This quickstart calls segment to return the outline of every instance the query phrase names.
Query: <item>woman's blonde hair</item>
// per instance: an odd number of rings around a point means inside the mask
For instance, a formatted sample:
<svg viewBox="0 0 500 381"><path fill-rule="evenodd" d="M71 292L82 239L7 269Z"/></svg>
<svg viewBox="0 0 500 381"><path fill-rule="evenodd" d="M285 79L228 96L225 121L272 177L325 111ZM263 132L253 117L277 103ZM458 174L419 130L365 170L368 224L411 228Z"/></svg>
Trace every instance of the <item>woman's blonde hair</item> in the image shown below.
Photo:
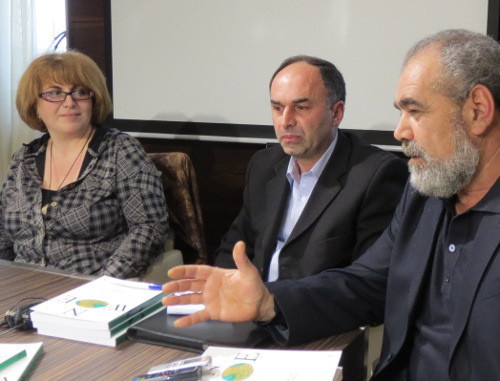
<svg viewBox="0 0 500 381"><path fill-rule="evenodd" d="M37 115L37 103L43 86L48 82L71 85L90 89L94 94L92 100L93 104L91 121L92 125L101 125L112 110L112 102L106 84L105 77L95 62L85 54L74 51L45 54L35 59L29 66L21 78L17 89L16 102L17 109L22 120L32 128L44 132L48 131L45 124Z"/></svg>

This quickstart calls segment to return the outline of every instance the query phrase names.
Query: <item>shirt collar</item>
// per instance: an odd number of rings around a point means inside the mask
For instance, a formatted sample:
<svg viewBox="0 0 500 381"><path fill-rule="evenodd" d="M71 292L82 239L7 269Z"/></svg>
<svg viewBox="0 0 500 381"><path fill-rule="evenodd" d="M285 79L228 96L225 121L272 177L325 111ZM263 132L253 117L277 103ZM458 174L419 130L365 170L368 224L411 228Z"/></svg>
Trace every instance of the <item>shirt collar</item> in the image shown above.
<svg viewBox="0 0 500 381"><path fill-rule="evenodd" d="M496 181L484 197L475 205L470 208L471 211L475 211L495 213L500 213L500 205L499 201L500 197L500 179L497 179ZM458 196L455 195L447 199L443 199L444 205L451 213L455 214L455 205L458 200Z"/></svg>
<svg viewBox="0 0 500 381"><path fill-rule="evenodd" d="M474 206L471 209L479 211L487 212L500 213L500 179L497 179L496 181L484 197Z"/></svg>
<svg viewBox="0 0 500 381"><path fill-rule="evenodd" d="M323 171L327 163L333 152L335 147L338 140L338 130L335 137L327 149L321 157L315 164L308 173L310 173L317 178L319 178ZM295 158L291 156L288 166L286 175L290 185L293 185L293 182L296 181L300 182L300 178L301 176L299 167L297 162ZM305 173L301 174L304 175Z"/></svg>
<svg viewBox="0 0 500 381"><path fill-rule="evenodd" d="M29 143L23 144L26 148L26 156L38 156L46 150L47 143L50 137L49 133L45 133L45 134ZM88 147L91 153L96 156L99 150L102 141L104 137L110 130L109 128L99 125L95 128L96 130L90 142Z"/></svg>
<svg viewBox="0 0 500 381"><path fill-rule="evenodd" d="M45 133L45 134L29 143L23 143L23 146L27 147L26 148L26 154L25 152L26 157L35 156L37 156L44 152L46 148L46 144L49 138L49 137L48 133Z"/></svg>
<svg viewBox="0 0 500 381"><path fill-rule="evenodd" d="M110 129L106 127L99 125L98 127L97 125L94 135L89 143L88 149L90 154L93 156L97 156L99 152L102 147L101 143L103 142L105 136L109 133Z"/></svg>

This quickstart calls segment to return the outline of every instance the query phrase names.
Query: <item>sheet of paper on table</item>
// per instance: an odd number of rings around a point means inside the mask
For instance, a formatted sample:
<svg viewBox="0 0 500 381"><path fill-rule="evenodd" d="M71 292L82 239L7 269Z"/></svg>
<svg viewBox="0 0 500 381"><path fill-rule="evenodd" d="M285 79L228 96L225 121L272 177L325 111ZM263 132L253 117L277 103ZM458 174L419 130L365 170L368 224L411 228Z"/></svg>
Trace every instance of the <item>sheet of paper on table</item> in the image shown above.
<svg viewBox="0 0 500 381"><path fill-rule="evenodd" d="M249 381L271 380L276 381L304 380L327 381L332 381L340 362L342 351L284 350L235 348L211 346L202 354L212 356L212 366L210 374L203 374L202 381L209 381L239 379Z"/></svg>
<svg viewBox="0 0 500 381"><path fill-rule="evenodd" d="M168 306L167 309L167 313L170 315L186 315L194 313L204 309L204 304L191 304L187 305L180 305Z"/></svg>

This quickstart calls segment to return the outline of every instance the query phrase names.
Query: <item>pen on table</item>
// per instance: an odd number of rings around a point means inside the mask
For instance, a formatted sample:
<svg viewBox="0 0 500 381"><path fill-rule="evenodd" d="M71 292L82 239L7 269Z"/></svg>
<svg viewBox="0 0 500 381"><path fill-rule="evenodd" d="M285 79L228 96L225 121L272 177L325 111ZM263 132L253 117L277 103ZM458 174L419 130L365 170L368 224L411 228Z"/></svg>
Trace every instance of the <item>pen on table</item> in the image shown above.
<svg viewBox="0 0 500 381"><path fill-rule="evenodd" d="M115 284L121 286L139 289L147 289L151 290L160 291L162 290L162 285L160 284L149 283L141 282L112 282Z"/></svg>
<svg viewBox="0 0 500 381"><path fill-rule="evenodd" d="M12 365L13 365L22 359L28 356L26 350L23 350L18 353L15 354L4 361L0 363L0 371L2 371Z"/></svg>
<svg viewBox="0 0 500 381"><path fill-rule="evenodd" d="M135 284L131 287L143 288L152 290L156 290L160 291L162 290L162 286L161 284L145 283L140 282Z"/></svg>
<svg viewBox="0 0 500 381"><path fill-rule="evenodd" d="M160 284L148 284L148 288L152 290L162 290L162 285Z"/></svg>

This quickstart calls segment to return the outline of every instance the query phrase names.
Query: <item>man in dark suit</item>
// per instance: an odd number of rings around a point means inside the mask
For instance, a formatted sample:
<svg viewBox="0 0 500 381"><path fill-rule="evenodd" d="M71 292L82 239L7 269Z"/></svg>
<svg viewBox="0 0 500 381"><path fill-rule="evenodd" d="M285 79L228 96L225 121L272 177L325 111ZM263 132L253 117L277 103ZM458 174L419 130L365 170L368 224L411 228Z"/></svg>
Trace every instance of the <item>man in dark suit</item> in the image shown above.
<svg viewBox="0 0 500 381"><path fill-rule="evenodd" d="M270 101L275 132L280 144L261 151L255 154L248 167L243 207L222 241L216 253L215 266L235 268L232 256L233 245L241 240L247 244L247 254L258 268L263 279L270 281L278 279L297 279L320 272L326 269L348 265L372 245L389 223L404 187L408 173L407 164L392 154L370 145L354 135L337 130L344 116L345 86L342 75L333 64L318 58L306 56L295 56L284 61L274 74L270 82Z"/></svg>
<svg viewBox="0 0 500 381"><path fill-rule="evenodd" d="M256 320L266 322L278 341L291 344L352 329L359 326L384 322L384 337L381 356L373 378L379 380L500 380L500 179L500 45L494 40L481 34L460 30L442 31L417 43L407 54L396 92L395 105L402 114L394 136L403 142L403 150L410 158L410 180L391 223L376 243L350 267L329 270L307 278L262 284L257 269L245 258L243 242L235 245L234 256L238 270L226 270L206 266L176 267L169 272L169 276L193 278L164 285L164 292L194 290L196 294L164 298L164 304L204 303L206 308L198 313L179 319L176 325L185 326L209 319L232 321Z"/></svg>

